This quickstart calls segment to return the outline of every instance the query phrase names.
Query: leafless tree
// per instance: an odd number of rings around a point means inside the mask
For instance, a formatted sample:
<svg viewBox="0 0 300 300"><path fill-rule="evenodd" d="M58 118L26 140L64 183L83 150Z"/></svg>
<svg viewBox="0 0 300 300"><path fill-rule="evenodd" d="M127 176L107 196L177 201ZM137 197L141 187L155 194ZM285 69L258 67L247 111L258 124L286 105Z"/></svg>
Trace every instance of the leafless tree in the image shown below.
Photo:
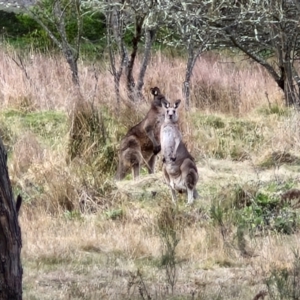
<svg viewBox="0 0 300 300"><path fill-rule="evenodd" d="M183 85L183 91L185 98L185 107L189 108L190 88L190 81L195 63L200 54L207 48L208 40L208 27L204 20L203 15L207 10L207 3L202 1L192 0L182 2L180 1L160 0L162 1L129 0L117 1L107 0L102 6L106 12L107 26L107 32L110 61L115 83L115 89L117 97L117 101L119 101L119 91L120 79L124 71L126 78L126 84L129 98L135 101L142 97L141 91L144 83L144 78L149 60L152 46L160 29L164 28L165 32L160 34L160 42L165 43L173 47L179 46L187 49L187 62L185 78ZM133 70L140 43L143 43L144 47L141 66L136 81L133 76ZM129 32L132 32L132 40L126 45L125 40ZM176 39L172 40L171 36L173 31L176 35ZM116 55L119 59L119 64L116 63Z"/></svg>
<svg viewBox="0 0 300 300"><path fill-rule="evenodd" d="M81 38L82 24L81 0L40 0L35 3L34 6L28 6L24 4L23 7L28 14L42 27L49 36L53 42L62 52L70 68L72 75L72 80L75 86L79 86L78 66L77 62L78 62ZM67 31L67 27L70 22L74 22L75 19L75 36L69 37Z"/></svg>
<svg viewBox="0 0 300 300"><path fill-rule="evenodd" d="M177 35L177 39L171 40L166 37L166 41L168 45L185 48L187 58L185 75L182 89L185 100L185 107L188 111L190 104L190 82L195 64L198 58L203 52L207 50L209 46L209 42L213 35L214 31L211 31L207 19L206 15L209 7L208 2L205 1L190 0L186 1L166 1L165 10L169 12L166 24L170 30L174 30Z"/></svg>
<svg viewBox="0 0 300 300"><path fill-rule="evenodd" d="M7 167L7 155L1 140L0 138L0 195L0 255L1 259L0 264L0 299L7 300L17 300L22 299L22 269L20 255L22 244L21 237L21 233L18 221L18 213L22 200L19 195L17 199L17 203L15 203L9 178Z"/></svg>
<svg viewBox="0 0 300 300"><path fill-rule="evenodd" d="M120 100L120 79L123 74L125 75L127 92L129 98L133 101L139 101L142 97L142 90L144 83L144 79L152 48L158 28L159 23L158 20L159 4L155 1L135 0L137 1L124 0L118 1L109 0L105 1L96 1L99 9L103 10L106 16L107 36L111 71L114 78L116 97L118 104ZM139 50L141 50L142 62L136 79L133 75L133 72L137 56ZM143 50L140 48L143 43Z"/></svg>
<svg viewBox="0 0 300 300"><path fill-rule="evenodd" d="M278 86L284 93L286 105L299 105L299 100L300 80L296 66L299 59L300 49L300 6L298 1L294 0L255 0L222 1L214 0L211 5L210 18L211 26L218 30L221 35L226 38L223 45L236 47L252 59L264 67L276 82Z"/></svg>

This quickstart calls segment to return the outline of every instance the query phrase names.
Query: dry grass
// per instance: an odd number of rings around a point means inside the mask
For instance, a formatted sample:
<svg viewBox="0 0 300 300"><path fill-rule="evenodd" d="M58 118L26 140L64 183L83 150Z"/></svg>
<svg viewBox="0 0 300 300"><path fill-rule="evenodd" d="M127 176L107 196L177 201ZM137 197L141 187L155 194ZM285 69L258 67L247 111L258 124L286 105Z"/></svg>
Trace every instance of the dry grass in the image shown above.
<svg viewBox="0 0 300 300"><path fill-rule="evenodd" d="M245 62L240 63L243 58L222 57L215 54L205 55L197 61L193 74L192 85L192 103L197 107L210 111L217 111L241 115L248 114L264 102L268 106L267 92L270 103L282 103L281 94L273 81L259 66ZM11 50L1 51L0 56L0 64L5 72L0 77L1 107L14 107L19 108L22 103L30 102L31 109L56 109L70 111L74 105L74 96L71 89L72 85L68 67L62 56L57 55L47 56L47 60L43 54L35 53L22 57ZM148 66L145 80L144 93L148 100L153 98L150 95L150 87L159 86L164 93L172 99L182 98L182 85L185 67L184 60L175 58L169 59L158 52L152 59ZM107 64L91 65L79 61L81 88L84 99L90 101L96 105L105 104L113 108L115 104L114 97L113 81ZM121 96L125 106L127 99L124 84L121 87ZM142 110L138 106L136 110Z"/></svg>
<svg viewBox="0 0 300 300"><path fill-rule="evenodd" d="M266 288L264 281L274 266L290 268L293 260L292 249L299 249L299 231L289 235L269 233L252 237L245 232L248 257L237 241L237 227L227 218L222 226L215 223L210 212L213 202L231 197L233 184L255 184L260 188L272 182L279 184L293 182L293 187L297 187L299 166L297 160L286 163L282 158L262 169L260 165L266 157L277 157L276 153L287 153L289 157L296 157L300 149L299 114L283 107L280 93L275 84L261 68L237 57L227 57L211 54L203 56L196 64L192 81L192 107L190 112L180 111L183 138L197 161L200 177L198 188L202 198L192 207L186 207L184 198L180 199L176 212L176 226L180 240L176 248L178 279L172 296L162 261L163 245L158 224L158 218L170 201L169 189L163 184L160 172L152 176L144 176L137 182L127 180L117 185L112 179L116 164L116 151L118 143L128 127L136 123L147 110L152 97L149 92L150 87L159 86L167 97L173 99L182 98L181 89L185 65L181 58L170 59L157 52L149 63L144 89L146 102L133 106L127 99L123 81L121 85L121 115L116 114L113 81L105 63L93 66L86 62L79 62L82 101L79 107L77 97L71 88L71 76L67 65L61 56L35 53L21 58L12 50L0 51L0 133L9 150L9 171L15 193L21 192L24 199L20 219L23 237L24 299L146 299L147 292L154 299L250 299ZM70 160L70 130L84 139L80 149ZM17 66L14 60L23 65L23 69Z"/></svg>
<svg viewBox="0 0 300 300"><path fill-rule="evenodd" d="M269 77L266 71L256 64L247 61L243 61L244 57L221 57L217 54L208 56L205 55L199 59L195 67L194 73L192 81L193 85L193 95L192 99L195 106L203 110L212 111L218 111L224 113L229 113L237 116L241 116L247 114L263 104L268 105L268 102L281 104L282 100L279 91L275 84Z"/></svg>

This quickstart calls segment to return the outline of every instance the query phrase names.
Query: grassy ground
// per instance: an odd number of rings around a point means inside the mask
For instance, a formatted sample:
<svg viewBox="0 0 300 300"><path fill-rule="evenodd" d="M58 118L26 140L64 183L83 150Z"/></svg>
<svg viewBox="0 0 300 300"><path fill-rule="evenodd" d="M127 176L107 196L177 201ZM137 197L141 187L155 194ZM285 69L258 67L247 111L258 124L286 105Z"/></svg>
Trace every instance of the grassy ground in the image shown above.
<svg viewBox="0 0 300 300"><path fill-rule="evenodd" d="M176 206L171 203L169 190L162 180L160 159L154 176L144 173L138 181L132 181L130 174L123 182L115 183L113 177L116 168L118 143L128 128L139 120L149 108L149 88L158 85L166 96L175 99L180 98L184 71L184 62L178 59L170 60L158 53L150 62L145 89L146 103L133 106L126 100L125 88L121 90L120 116L116 112L112 80L104 63L94 69L86 63L80 62L80 73L82 102L78 103L72 90L69 69L60 56L46 57L37 53L21 58L12 51L0 51L0 75L0 134L8 150L9 172L15 194L21 193L24 200L20 215L23 243L22 251L24 299L255 299L263 299L264 292L268 291L267 299L273 299L280 294L279 279L293 292L298 288L288 282L297 266L297 250L299 246L298 190L299 186L299 113L283 107L281 95L270 78L259 67L237 61L233 64L224 64L228 57L207 56L198 61L193 78L192 107L190 112L180 111L183 138L196 159L200 177L197 188L201 197L193 206L186 206L186 196L181 196ZM23 59L23 70L11 58ZM81 155L71 157L75 150ZM81 129L74 136L74 128ZM287 277L281 276L282 272L287 272Z"/></svg>

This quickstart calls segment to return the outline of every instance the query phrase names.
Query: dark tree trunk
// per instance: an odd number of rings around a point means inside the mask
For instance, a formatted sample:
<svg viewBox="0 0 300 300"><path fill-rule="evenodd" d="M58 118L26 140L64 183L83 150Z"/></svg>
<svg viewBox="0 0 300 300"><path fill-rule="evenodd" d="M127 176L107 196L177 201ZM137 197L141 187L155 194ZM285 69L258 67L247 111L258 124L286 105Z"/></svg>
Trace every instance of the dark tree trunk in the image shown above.
<svg viewBox="0 0 300 300"><path fill-rule="evenodd" d="M298 92L294 86L294 80L299 80L298 76L293 75L293 60L291 56L291 53L293 49L287 40L283 39L279 40L279 47L276 48L276 54L278 62L279 68L279 73L273 67L273 66L254 52L252 52L246 47L235 37L234 32L227 28L225 31L228 35L234 46L238 48L246 54L255 61L265 68L275 81L284 94L286 106L299 106L300 101ZM297 81L296 83L300 88L300 82Z"/></svg>
<svg viewBox="0 0 300 300"><path fill-rule="evenodd" d="M22 245L21 238L21 233L18 221L18 213L21 203L21 197L18 195L17 204L15 203L7 168L7 155L1 140L0 138L0 259L0 299L5 300L17 300L22 299L22 269L20 255Z"/></svg>
<svg viewBox="0 0 300 300"><path fill-rule="evenodd" d="M136 99L143 99L142 89L144 84L144 80L147 68L151 53L152 45L155 39L157 29L146 29L145 32L145 47L144 54L140 70L138 77L138 80L136 90Z"/></svg>
<svg viewBox="0 0 300 300"><path fill-rule="evenodd" d="M191 41L188 45L188 49L187 50L188 54L188 58L186 68L185 79L183 83L183 89L182 89L185 100L185 109L188 110L189 110L190 104L190 81L192 74L193 69L196 59L195 61L194 52L194 47L192 42Z"/></svg>
<svg viewBox="0 0 300 300"><path fill-rule="evenodd" d="M141 17L136 19L135 30L136 32L133 38L131 43L132 47L132 51L130 57L130 59L126 67L126 79L127 91L129 99L133 101L136 101L135 95L134 90L135 92L135 81L133 75L133 69L135 62L138 50L138 45L141 40L142 36L142 32L144 20L145 17Z"/></svg>
<svg viewBox="0 0 300 300"><path fill-rule="evenodd" d="M203 45L207 44L206 43L202 43L204 44L195 49L192 35L188 40L187 43L187 49L188 57L186 67L185 78L182 89L183 95L185 99L185 109L189 111L190 105L190 84L193 71L196 61L202 52L204 48Z"/></svg>
<svg viewBox="0 0 300 300"><path fill-rule="evenodd" d="M64 54L68 64L69 64L70 69L72 74L72 81L74 85L78 87L79 85L78 65L77 62L78 56L73 54L71 49L66 49L65 51L64 49Z"/></svg>
<svg viewBox="0 0 300 300"><path fill-rule="evenodd" d="M283 89L285 98L286 106L294 106L299 105L299 97L294 85L294 80L293 75L292 66L290 62L290 58L288 58L289 60L284 65L284 77L283 75L284 81L284 87Z"/></svg>

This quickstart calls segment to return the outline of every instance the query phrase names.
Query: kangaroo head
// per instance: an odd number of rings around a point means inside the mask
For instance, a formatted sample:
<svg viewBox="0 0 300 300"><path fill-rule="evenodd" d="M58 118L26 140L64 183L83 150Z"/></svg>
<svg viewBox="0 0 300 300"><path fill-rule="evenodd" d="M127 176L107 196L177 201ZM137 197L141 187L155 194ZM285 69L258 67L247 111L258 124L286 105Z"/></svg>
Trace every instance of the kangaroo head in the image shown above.
<svg viewBox="0 0 300 300"><path fill-rule="evenodd" d="M171 103L165 99L163 102L163 104L165 111L165 122L177 123L179 117L178 116L177 110L180 104L181 100L179 99L175 101L173 105L169 104Z"/></svg>
<svg viewBox="0 0 300 300"><path fill-rule="evenodd" d="M153 96L154 96L154 101L153 99L152 105L159 107L162 107L163 105L163 101L166 100L164 95L162 95L159 88L157 87L153 87L155 88L151 88L150 90Z"/></svg>
<svg viewBox="0 0 300 300"><path fill-rule="evenodd" d="M152 95L156 96L160 94L161 94L160 89L157 87L153 87L155 88L150 88L150 92L151 90Z"/></svg>

